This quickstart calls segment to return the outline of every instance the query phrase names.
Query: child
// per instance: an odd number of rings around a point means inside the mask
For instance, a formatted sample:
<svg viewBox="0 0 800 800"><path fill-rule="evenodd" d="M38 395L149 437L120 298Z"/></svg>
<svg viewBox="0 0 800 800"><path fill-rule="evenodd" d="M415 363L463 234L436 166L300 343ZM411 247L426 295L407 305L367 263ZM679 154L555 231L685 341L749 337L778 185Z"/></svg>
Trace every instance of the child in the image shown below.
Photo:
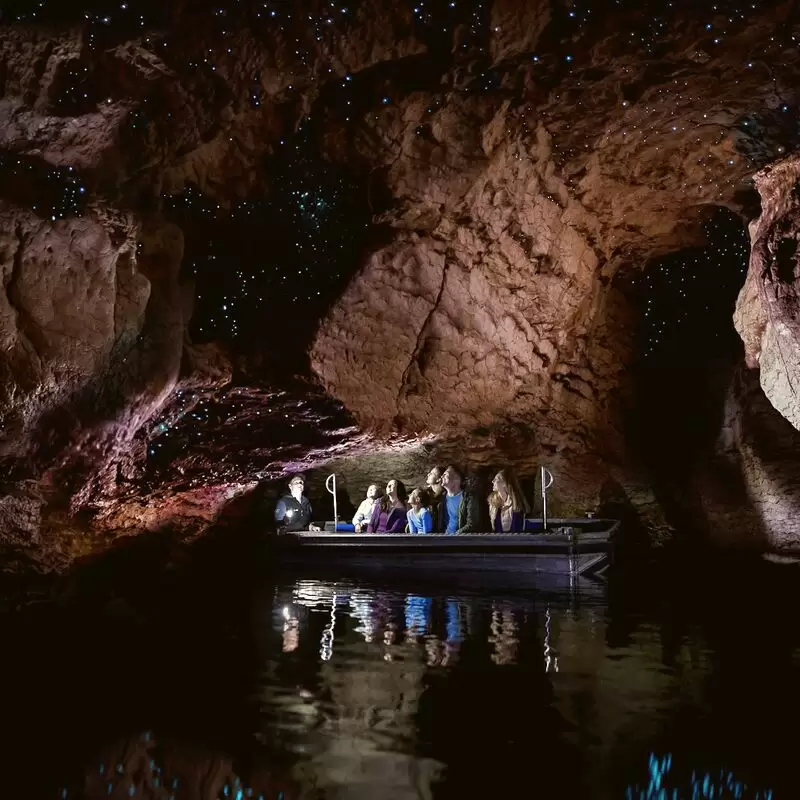
<svg viewBox="0 0 800 800"><path fill-rule="evenodd" d="M429 506L429 499L427 493L423 490L418 488L413 490L409 498L409 503L410 507L407 513L408 531L413 534L419 534L430 533L433 529L433 518Z"/></svg>

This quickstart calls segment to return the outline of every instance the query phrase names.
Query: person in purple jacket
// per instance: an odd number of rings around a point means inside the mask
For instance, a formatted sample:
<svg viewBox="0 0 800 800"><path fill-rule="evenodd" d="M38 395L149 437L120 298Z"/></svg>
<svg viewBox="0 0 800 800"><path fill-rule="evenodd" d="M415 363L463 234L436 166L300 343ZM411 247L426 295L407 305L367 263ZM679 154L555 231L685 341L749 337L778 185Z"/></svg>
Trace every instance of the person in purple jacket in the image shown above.
<svg viewBox="0 0 800 800"><path fill-rule="evenodd" d="M407 493L404 485L400 480L393 479L388 482L384 496L375 504L370 522L367 529L369 533L376 533L389 532L396 533L405 531L407 520L407 512L406 503Z"/></svg>

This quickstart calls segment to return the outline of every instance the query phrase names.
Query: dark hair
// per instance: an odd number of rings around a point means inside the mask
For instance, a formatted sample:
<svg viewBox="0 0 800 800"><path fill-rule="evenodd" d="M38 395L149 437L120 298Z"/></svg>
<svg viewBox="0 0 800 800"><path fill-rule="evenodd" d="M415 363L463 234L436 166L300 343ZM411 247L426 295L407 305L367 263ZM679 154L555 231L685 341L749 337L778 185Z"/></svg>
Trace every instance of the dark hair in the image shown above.
<svg viewBox="0 0 800 800"><path fill-rule="evenodd" d="M288 486L291 487L295 482L300 481L305 485L306 481L304 474L300 473L297 473L290 478L288 482Z"/></svg>
<svg viewBox="0 0 800 800"><path fill-rule="evenodd" d="M406 504L407 496L406 486L399 479L389 479L395 481L397 490L397 496L401 503ZM387 512L390 510L388 493L381 495L380 504L380 510L383 512Z"/></svg>
<svg viewBox="0 0 800 800"><path fill-rule="evenodd" d="M463 483L465 477L465 473L463 469L459 466L455 464L448 464L443 473L446 471L455 472L458 476Z"/></svg>
<svg viewBox="0 0 800 800"><path fill-rule="evenodd" d="M432 500L430 493L425 487L416 487L409 495L408 501L410 505L412 498L415 494L419 496L420 506L423 508L430 508Z"/></svg>

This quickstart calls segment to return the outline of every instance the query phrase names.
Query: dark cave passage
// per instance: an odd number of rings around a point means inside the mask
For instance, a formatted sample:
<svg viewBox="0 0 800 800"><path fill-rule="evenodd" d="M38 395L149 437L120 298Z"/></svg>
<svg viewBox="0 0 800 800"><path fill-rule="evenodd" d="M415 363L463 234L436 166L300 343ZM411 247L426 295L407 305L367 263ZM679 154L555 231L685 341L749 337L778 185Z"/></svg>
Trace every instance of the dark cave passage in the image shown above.
<svg viewBox="0 0 800 800"><path fill-rule="evenodd" d="M692 529L691 474L710 462L722 422L725 400L732 375L742 356L742 344L732 322L735 303L747 272L750 239L742 219L726 208L716 208L703 224L707 245L681 250L650 262L634 281L635 302L641 313L635 337L632 402L626 413L626 434L632 450L651 475L655 486L666 495L663 500L673 515L672 523Z"/></svg>

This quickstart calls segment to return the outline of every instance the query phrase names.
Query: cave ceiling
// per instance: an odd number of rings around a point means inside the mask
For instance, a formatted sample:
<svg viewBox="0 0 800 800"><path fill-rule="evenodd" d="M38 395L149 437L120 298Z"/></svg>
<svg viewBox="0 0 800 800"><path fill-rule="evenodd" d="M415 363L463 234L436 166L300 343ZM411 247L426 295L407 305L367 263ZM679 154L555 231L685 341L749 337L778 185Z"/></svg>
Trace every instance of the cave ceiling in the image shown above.
<svg viewBox="0 0 800 800"><path fill-rule="evenodd" d="M671 253L720 270L722 324L732 331L733 302L747 271L746 223L760 213L757 173L794 157L800 138L800 19L795 2L719 2L707 9L690 2L476 2L131 2L9 4L0 20L0 256L5 292L0 298L0 394L4 439L0 448L17 520L46 504L105 514L118 526L180 496L211 508L255 482L350 455L456 437L480 465L508 458L529 473L542 458L564 459L577 484L603 464L626 460L623 407L631 365L646 354L676 306L663 303L658 321L643 313L642 274L663 294L683 291L669 275ZM736 314L751 368L763 352L789 377L763 388L782 415L792 422L797 331L788 327L789 367L770 342L780 333L748 306ZM41 500L24 505L32 481ZM702 303L714 303L708 273ZM779 311L791 318L795 292Z"/></svg>

